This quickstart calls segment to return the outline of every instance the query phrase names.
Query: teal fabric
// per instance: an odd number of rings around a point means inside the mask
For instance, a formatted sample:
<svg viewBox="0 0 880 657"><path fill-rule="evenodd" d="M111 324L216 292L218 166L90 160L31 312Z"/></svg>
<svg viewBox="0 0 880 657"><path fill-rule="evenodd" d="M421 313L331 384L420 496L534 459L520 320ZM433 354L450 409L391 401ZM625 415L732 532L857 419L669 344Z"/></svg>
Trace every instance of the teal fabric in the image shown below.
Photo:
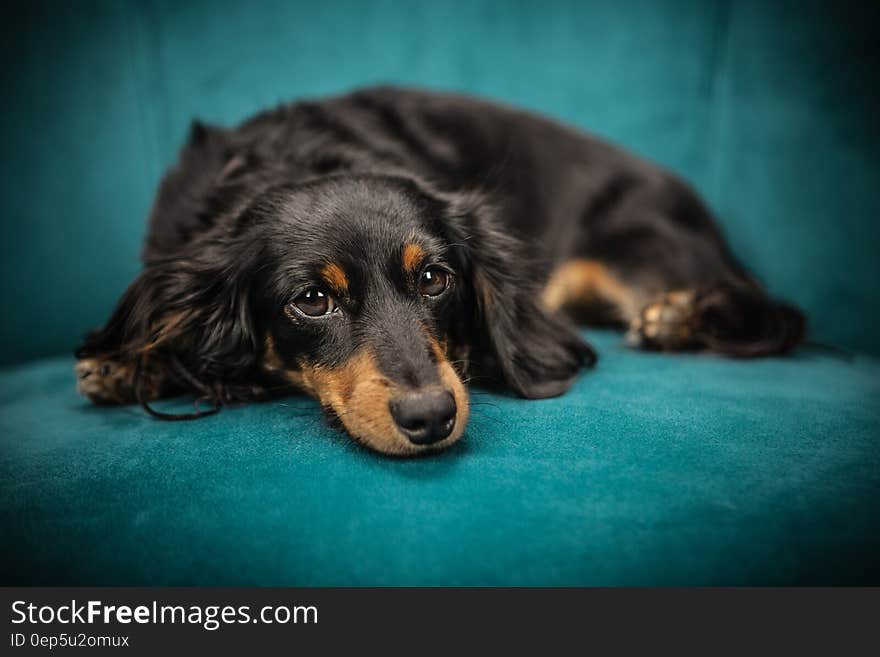
<svg viewBox="0 0 880 657"><path fill-rule="evenodd" d="M467 91L534 109L606 136L673 168L696 186L716 209L736 251L773 291L803 306L810 315L815 339L880 354L874 331L880 317L880 260L875 256L880 237L880 157L877 3L729 1L519 1L332 1L170 0L56 2L35 0L14 7L5 2L0 19L3 46L0 181L0 364L71 351L82 333L105 320L118 296L136 273L145 217L162 171L172 162L193 116L228 125L279 101L338 92L379 81Z"/></svg>
<svg viewBox="0 0 880 657"><path fill-rule="evenodd" d="M0 232L0 522L3 584L685 584L880 583L880 342L875 338L880 312L880 193L877 3L728 1L342 1L163 0L54 2L38 0L0 9L4 65L0 70ZM735 250L772 290L807 309L815 339L844 348L852 357L808 346L789 359L738 362L697 355L672 356L626 352L615 334L591 333L602 350L600 366L560 399L530 402L478 392L466 441L439 457L401 462L367 453L324 425L313 401L301 398L234 409L195 423L162 423L133 408L98 409L75 396L70 354L82 333L103 321L137 270L145 219L160 175L171 164L193 116L227 125L278 102L380 82L465 91L530 108L601 134L676 170L708 198Z"/></svg>
<svg viewBox="0 0 880 657"><path fill-rule="evenodd" d="M676 356L636 353L623 348L616 334L590 332L603 357L597 370L582 377L567 397L529 402L477 392L472 422L463 443L435 458L396 460L369 453L322 423L316 404L304 397L234 409L194 423L162 423L133 408L97 409L75 396L69 359L50 359L11 369L0 375L0 470L5 583L355 585L880 584L880 361L870 357L845 358L808 349L791 358L745 362L698 355Z"/></svg>

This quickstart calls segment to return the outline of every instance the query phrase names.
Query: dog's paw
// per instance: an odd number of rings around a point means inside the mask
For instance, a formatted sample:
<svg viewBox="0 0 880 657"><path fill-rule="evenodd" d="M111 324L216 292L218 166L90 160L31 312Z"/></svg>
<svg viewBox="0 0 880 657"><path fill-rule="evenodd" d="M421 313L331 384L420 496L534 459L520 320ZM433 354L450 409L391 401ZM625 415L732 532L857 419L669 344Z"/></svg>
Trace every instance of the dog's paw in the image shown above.
<svg viewBox="0 0 880 657"><path fill-rule="evenodd" d="M688 349L696 346L696 337L697 331L696 294L690 290L668 292L658 300L644 307L639 316L632 320L626 336L627 345L645 349L670 350Z"/></svg>
<svg viewBox="0 0 880 657"><path fill-rule="evenodd" d="M135 402L134 381L134 365L98 358L85 358L76 362L75 371L77 382L77 391L97 404L122 404Z"/></svg>

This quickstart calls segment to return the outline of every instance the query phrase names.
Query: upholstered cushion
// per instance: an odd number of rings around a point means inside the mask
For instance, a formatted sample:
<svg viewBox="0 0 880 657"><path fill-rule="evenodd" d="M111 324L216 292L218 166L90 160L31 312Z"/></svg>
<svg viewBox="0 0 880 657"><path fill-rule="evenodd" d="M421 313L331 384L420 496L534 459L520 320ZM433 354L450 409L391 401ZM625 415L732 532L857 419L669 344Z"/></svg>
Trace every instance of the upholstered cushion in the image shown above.
<svg viewBox="0 0 880 657"><path fill-rule="evenodd" d="M646 354L624 350L617 334L589 332L601 351L601 363L562 398L526 401L475 391L472 420L463 443L439 457L399 461L367 452L324 424L316 404L305 397L226 410L202 421L171 423L154 420L137 408L96 409L75 394L71 359L47 359L0 374L0 481L5 583L156 584L474 585L880 583L880 361L865 357L848 359L807 348L788 360L734 361L711 356Z"/></svg>

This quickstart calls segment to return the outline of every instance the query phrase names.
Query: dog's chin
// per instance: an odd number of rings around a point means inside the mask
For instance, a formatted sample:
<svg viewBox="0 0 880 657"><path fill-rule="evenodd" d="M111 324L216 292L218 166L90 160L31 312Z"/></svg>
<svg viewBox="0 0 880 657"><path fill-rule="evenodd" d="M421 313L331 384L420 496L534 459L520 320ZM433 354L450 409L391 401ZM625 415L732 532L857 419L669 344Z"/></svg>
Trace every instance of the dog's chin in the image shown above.
<svg viewBox="0 0 880 657"><path fill-rule="evenodd" d="M406 458L424 456L439 453L459 441L464 433L463 427L460 431L456 428L450 436L436 443L429 445L418 445L411 442L402 435L398 434L392 437L360 436L347 432L351 438L360 444L376 452L389 456Z"/></svg>

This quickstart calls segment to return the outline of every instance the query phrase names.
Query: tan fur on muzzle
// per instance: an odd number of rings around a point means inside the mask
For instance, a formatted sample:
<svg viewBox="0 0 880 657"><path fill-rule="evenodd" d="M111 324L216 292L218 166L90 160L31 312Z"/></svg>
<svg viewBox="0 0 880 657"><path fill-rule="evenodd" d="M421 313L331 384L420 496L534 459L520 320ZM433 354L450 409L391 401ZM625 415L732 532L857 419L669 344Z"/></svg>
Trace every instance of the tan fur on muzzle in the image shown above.
<svg viewBox="0 0 880 657"><path fill-rule="evenodd" d="M333 368L305 365L296 370L286 370L284 374L294 385L313 396L336 413L346 430L355 440L379 452L392 455L411 455L442 450L460 439L465 429L469 414L468 395L462 382L438 344L433 340L431 344L435 353L439 378L443 386L452 392L456 403L456 418L451 434L440 442L424 446L413 444L399 430L390 413L389 403L401 390L379 370L373 352L368 348L361 349L344 364ZM267 360L279 362L271 347L271 342L267 342Z"/></svg>

